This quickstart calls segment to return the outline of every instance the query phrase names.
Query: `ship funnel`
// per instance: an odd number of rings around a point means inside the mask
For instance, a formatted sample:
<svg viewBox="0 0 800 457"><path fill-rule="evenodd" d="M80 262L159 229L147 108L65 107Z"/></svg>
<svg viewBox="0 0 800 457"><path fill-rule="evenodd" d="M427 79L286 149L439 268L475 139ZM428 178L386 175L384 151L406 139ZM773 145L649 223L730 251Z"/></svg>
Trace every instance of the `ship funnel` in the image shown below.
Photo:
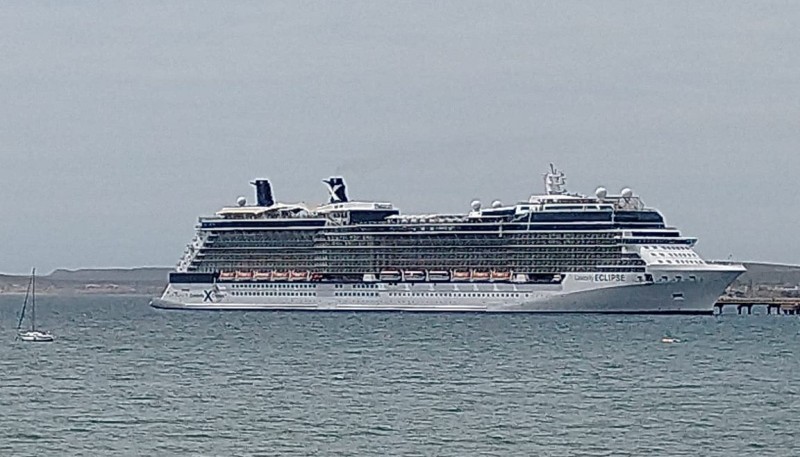
<svg viewBox="0 0 800 457"><path fill-rule="evenodd" d="M345 183L342 177L331 177L326 180L322 181L327 184L330 195L330 199L329 203L343 203L348 201Z"/></svg>
<svg viewBox="0 0 800 457"><path fill-rule="evenodd" d="M267 207L275 204L272 191L270 182L265 179L257 179L250 183L256 187L256 201L258 206L263 206Z"/></svg>

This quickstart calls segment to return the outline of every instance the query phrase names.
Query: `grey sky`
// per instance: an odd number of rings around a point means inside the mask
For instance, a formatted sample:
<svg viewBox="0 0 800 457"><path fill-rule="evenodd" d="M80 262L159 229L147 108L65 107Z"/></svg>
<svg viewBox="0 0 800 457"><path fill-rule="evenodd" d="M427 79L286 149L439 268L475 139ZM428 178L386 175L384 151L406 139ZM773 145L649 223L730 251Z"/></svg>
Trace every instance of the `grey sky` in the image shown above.
<svg viewBox="0 0 800 457"><path fill-rule="evenodd" d="M799 263L800 214L800 4L796 2L565 2L456 2L56 2L13 2L0 6L0 271L24 272L33 264L46 271L58 267L172 265L177 261L199 215L211 213L244 193L252 202L250 178L270 177L278 200L320 202L327 197L320 178L342 173L353 198L391 200L406 212L465 211L471 199L514 201L541 190L541 174L552 160L567 173L570 190L590 193L601 183L614 191L629 185L650 205L663 210L669 223L700 239L698 250L707 257Z"/></svg>

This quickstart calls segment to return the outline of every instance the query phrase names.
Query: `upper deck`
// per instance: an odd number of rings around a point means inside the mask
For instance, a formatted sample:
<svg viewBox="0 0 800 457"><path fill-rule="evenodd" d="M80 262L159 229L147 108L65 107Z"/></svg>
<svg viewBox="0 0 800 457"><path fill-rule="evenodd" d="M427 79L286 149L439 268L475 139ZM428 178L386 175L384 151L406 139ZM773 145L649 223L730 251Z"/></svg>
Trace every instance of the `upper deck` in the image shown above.
<svg viewBox="0 0 800 457"><path fill-rule="evenodd" d="M349 201L343 178L337 177L326 179L331 199L326 203L318 205L276 202L272 197L271 186L267 180L256 180L257 204L249 205L244 197L239 197L237 206L223 208L213 216L199 218L199 228L205 230L239 230L302 229L349 231L399 232L464 231L471 232L487 230L523 231L540 230L662 230L675 237L677 230L666 226L663 216L656 210L648 207L629 189L623 189L619 195L611 195L602 187L597 189L594 196L566 193L564 174L552 167L544 176L545 194L532 195L529 199L508 206L496 201L486 208L479 201L473 201L468 212L456 214L402 214L391 202Z"/></svg>
<svg viewBox="0 0 800 457"><path fill-rule="evenodd" d="M459 268L511 270L523 274L559 274L569 272L642 272L648 262L679 266L696 260L686 257L686 249L694 245L696 239L683 237L677 229L666 226L662 214L648 207L627 188L613 196L600 187L592 197L565 192L563 175L552 168L545 176L545 192L508 206L496 201L485 207L478 201L472 201L468 212L452 214L402 214L391 202L349 201L343 178L331 178L323 182L329 185L330 201L317 205L277 202L267 180L255 180L257 204L249 205L244 197L239 198L236 206L224 207L213 216L200 218L195 239L187 248L178 271L311 271L324 275L373 274L386 268L441 270L454 271Z"/></svg>

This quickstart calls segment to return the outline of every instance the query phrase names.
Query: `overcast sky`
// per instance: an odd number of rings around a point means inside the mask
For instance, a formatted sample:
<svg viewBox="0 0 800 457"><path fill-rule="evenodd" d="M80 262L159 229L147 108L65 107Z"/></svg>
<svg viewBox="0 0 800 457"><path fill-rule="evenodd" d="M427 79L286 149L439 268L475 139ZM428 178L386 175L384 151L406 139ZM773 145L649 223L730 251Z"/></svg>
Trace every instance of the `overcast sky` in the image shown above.
<svg viewBox="0 0 800 457"><path fill-rule="evenodd" d="M268 176L279 200L321 203L328 195L320 179L342 173L352 199L391 200L405 212L467 211L471 199L517 201L542 190L541 175L552 160L567 173L569 189L588 194L601 184L616 192L627 185L686 234L699 237L698 249L704 257L800 263L800 2L662 1L455 2L60 2L5 2L0 13L0 271L22 273L34 265L45 272L56 268L175 265L199 215L212 213L242 194L253 200L249 179Z"/></svg>

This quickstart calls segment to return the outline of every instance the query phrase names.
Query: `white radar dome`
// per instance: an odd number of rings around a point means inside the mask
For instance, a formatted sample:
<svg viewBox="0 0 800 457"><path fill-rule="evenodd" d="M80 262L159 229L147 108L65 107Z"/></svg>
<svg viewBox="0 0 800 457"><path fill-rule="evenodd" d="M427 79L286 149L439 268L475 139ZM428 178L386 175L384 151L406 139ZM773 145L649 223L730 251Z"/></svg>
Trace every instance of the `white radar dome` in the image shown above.
<svg viewBox="0 0 800 457"><path fill-rule="evenodd" d="M608 193L606 188L602 187L598 187L596 190L595 194L598 199L603 200L606 198Z"/></svg>
<svg viewBox="0 0 800 457"><path fill-rule="evenodd" d="M237 205L241 207L245 206L247 202L246 198L243 196L239 196L236 201Z"/></svg>
<svg viewBox="0 0 800 457"><path fill-rule="evenodd" d="M478 200L473 200L471 203L471 207L473 211L477 211L480 210L481 206L481 202Z"/></svg>
<svg viewBox="0 0 800 457"><path fill-rule="evenodd" d="M629 188L624 188L623 190L622 188L621 195L622 197L628 199L632 197L633 195L633 191Z"/></svg>
<svg viewBox="0 0 800 457"><path fill-rule="evenodd" d="M499 208L503 205L502 204L500 200L496 200L492 202L492 207L495 208Z"/></svg>

